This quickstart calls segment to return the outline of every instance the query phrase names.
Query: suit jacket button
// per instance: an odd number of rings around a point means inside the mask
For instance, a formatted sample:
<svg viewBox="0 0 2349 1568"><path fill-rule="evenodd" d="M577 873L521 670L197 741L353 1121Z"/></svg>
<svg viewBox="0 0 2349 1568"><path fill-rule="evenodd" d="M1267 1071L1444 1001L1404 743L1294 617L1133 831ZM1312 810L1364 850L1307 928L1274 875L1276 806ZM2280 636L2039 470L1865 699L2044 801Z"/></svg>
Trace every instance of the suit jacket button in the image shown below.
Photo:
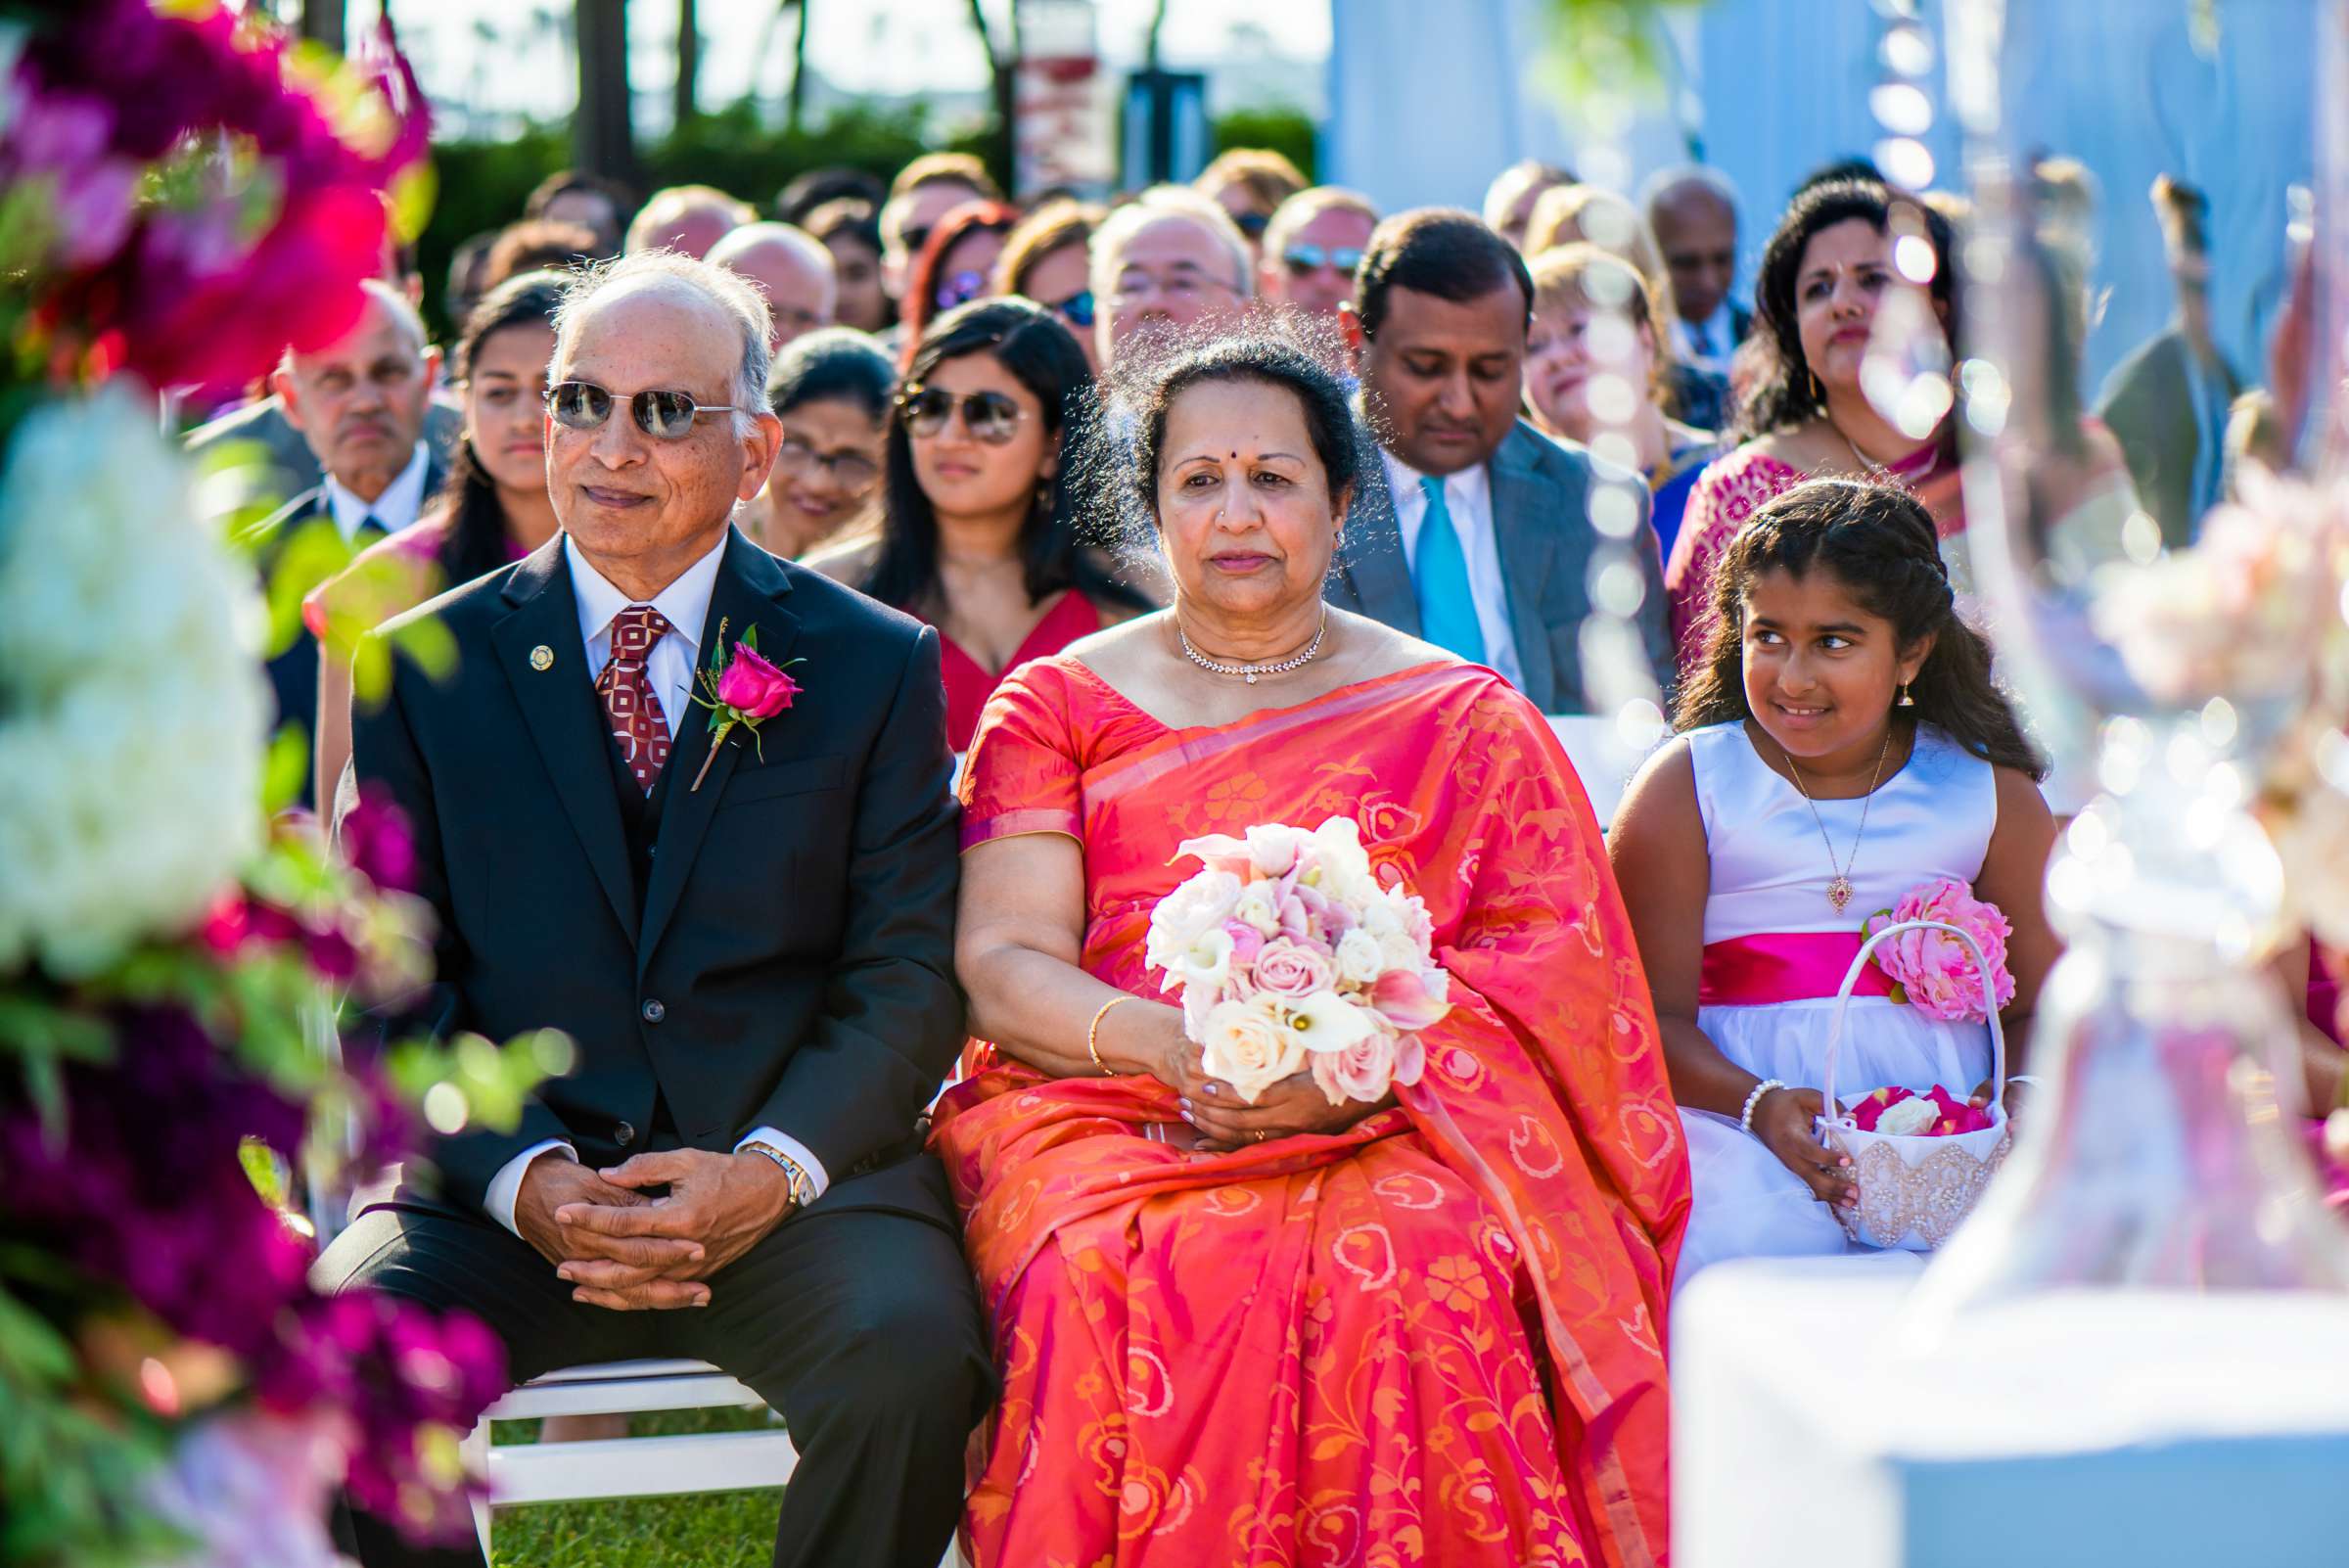
<svg viewBox="0 0 2349 1568"><path fill-rule="evenodd" d="M662 1001L657 998L648 998L642 1003L641 1016L647 1024L657 1024L662 1022L666 1014L666 1008Z"/></svg>
<svg viewBox="0 0 2349 1568"><path fill-rule="evenodd" d="M614 1130L614 1139L617 1145L625 1148L634 1141L635 1131L631 1124L623 1121L618 1123Z"/></svg>

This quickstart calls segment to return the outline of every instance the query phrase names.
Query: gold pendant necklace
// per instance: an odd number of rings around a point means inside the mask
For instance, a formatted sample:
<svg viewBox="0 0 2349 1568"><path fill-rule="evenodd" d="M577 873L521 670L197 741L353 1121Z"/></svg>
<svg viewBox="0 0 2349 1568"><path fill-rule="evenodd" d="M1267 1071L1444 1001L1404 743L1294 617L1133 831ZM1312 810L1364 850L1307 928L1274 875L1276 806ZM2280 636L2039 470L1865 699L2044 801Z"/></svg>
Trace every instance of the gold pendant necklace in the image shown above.
<svg viewBox="0 0 2349 1568"><path fill-rule="evenodd" d="M1791 754L1781 744L1781 752L1793 779L1809 807L1826 847L1830 870L1834 873L1826 888L1826 898L1838 915L1843 912L1856 893L1849 874L1864 837L1869 808L1881 776L1882 767L1888 756L1892 727L1888 720L1887 729L1867 793L1863 798L1863 809L1853 845L1840 870L1836 868L1833 845L1816 804Z"/></svg>

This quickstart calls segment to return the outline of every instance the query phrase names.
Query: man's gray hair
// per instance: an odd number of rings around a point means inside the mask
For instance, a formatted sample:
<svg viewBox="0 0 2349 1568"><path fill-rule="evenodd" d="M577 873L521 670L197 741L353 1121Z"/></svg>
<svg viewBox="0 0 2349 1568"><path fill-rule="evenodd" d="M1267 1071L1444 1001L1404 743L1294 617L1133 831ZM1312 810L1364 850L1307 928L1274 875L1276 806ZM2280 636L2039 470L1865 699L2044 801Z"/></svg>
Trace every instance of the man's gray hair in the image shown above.
<svg viewBox="0 0 2349 1568"><path fill-rule="evenodd" d="M1643 184L1640 195L1640 208L1652 227L1657 209L1685 190L1700 190L1721 202L1734 218L1740 215L1738 195L1734 184L1719 169L1708 165L1685 164L1660 169Z"/></svg>
<svg viewBox="0 0 2349 1568"><path fill-rule="evenodd" d="M1118 254L1136 231L1164 217L1178 216L1196 222L1230 253L1235 293L1243 300L1254 298L1254 268L1246 238L1222 205L1188 186L1162 184L1147 188L1130 202L1114 209L1094 232L1089 245L1091 282L1096 299L1106 300L1115 294Z"/></svg>
<svg viewBox="0 0 2349 1568"><path fill-rule="evenodd" d="M771 361L769 346L770 313L760 290L731 269L666 250L654 250L600 262L575 275L568 283L553 317L556 362L560 362L580 317L594 298L611 289L645 280L669 280L698 292L733 319L742 342L742 351L727 400L734 405L733 428L738 437L747 435L766 406L765 388Z"/></svg>

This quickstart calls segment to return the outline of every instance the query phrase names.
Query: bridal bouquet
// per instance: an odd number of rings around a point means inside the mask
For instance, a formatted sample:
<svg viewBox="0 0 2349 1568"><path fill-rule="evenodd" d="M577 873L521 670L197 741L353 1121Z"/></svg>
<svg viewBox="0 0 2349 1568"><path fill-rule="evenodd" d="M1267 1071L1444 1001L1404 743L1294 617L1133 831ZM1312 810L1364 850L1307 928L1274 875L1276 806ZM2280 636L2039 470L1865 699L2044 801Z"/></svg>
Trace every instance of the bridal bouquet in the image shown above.
<svg viewBox="0 0 2349 1568"><path fill-rule="evenodd" d="M1432 925L1420 899L1375 878L1354 819L1334 816L1313 831L1278 823L1250 827L1243 838L1213 834L1181 843L1176 858L1197 858L1205 867L1162 899L1152 913L1145 954L1146 966L1165 973L1162 991L1181 992L1187 1037L1203 1048L1205 1069L1253 1105L1270 1084L1308 1070L1332 1104L1378 1101L1395 1085L1418 1082L1424 1055L1419 1034L1448 1012L1449 978L1431 957Z"/></svg>

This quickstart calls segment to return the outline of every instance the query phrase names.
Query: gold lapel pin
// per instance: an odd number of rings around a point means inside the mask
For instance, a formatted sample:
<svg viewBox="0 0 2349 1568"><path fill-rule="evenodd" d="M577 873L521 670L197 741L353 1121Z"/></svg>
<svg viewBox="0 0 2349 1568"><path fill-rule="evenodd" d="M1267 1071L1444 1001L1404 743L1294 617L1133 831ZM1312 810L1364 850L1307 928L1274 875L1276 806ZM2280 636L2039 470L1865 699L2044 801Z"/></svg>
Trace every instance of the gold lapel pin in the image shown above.
<svg viewBox="0 0 2349 1568"><path fill-rule="evenodd" d="M541 644L534 647L530 654L530 663L534 670L544 671L550 669L556 660L553 651L548 645Z"/></svg>

